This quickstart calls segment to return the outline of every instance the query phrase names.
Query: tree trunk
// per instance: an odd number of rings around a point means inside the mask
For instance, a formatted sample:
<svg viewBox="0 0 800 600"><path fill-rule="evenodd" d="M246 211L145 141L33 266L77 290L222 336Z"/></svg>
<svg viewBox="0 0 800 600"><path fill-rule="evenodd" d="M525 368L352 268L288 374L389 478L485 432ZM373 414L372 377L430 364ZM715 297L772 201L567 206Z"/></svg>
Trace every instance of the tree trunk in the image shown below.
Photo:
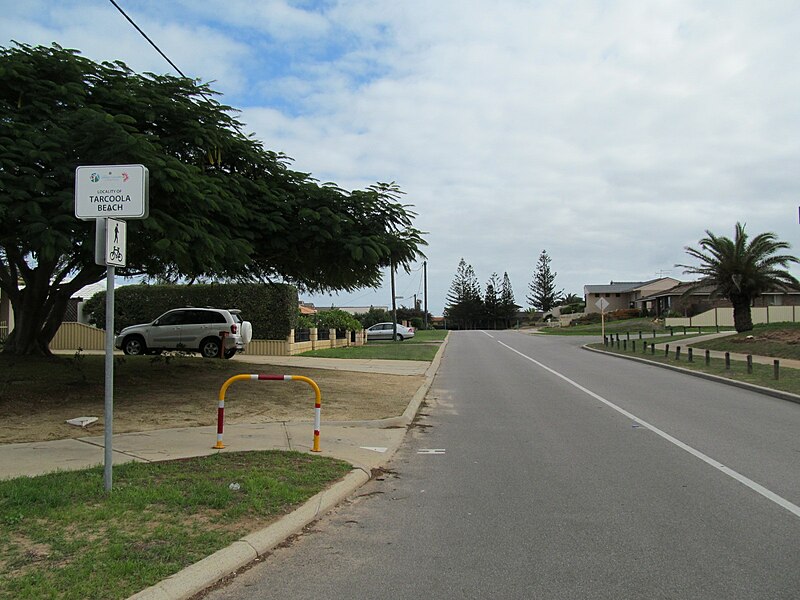
<svg viewBox="0 0 800 600"><path fill-rule="evenodd" d="M733 305L734 326L737 332L740 333L753 330L753 326L751 314L751 301L750 297L740 296L730 298Z"/></svg>
<svg viewBox="0 0 800 600"><path fill-rule="evenodd" d="M41 289L40 285L32 284L21 290L17 298L12 298L12 307L14 315L14 327L6 341L3 348L3 354L24 355L51 355L49 345L52 335L46 339L43 331L49 312L45 306L47 294L47 289Z"/></svg>
<svg viewBox="0 0 800 600"><path fill-rule="evenodd" d="M27 279L25 287L9 294L14 316L14 327L3 346L2 353L8 355L29 355L52 356L49 345L62 323L71 295L85 285L99 280L106 268L93 265L85 268L67 284L51 285L46 273L36 273Z"/></svg>

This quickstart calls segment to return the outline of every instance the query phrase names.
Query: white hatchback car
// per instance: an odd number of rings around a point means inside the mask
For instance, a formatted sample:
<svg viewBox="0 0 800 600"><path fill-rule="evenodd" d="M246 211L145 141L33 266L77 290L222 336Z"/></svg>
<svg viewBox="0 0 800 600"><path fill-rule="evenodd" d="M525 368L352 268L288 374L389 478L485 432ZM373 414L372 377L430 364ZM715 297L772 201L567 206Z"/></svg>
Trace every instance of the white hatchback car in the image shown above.
<svg viewBox="0 0 800 600"><path fill-rule="evenodd" d="M115 338L115 347L121 349L127 355L157 354L164 350L181 350L191 352L198 352L205 358L219 357L232 358L236 353L244 350L245 344L249 343L252 337L252 327L250 322L242 320L239 310L233 309L199 308L187 307L168 311L150 323L130 326L123 329Z"/></svg>
<svg viewBox="0 0 800 600"><path fill-rule="evenodd" d="M390 321L389 323L379 323L372 326L367 329L367 340L378 340L382 339L391 340L393 335L393 325ZM406 327L396 323L396 339L400 341L414 337L415 332L413 327Z"/></svg>

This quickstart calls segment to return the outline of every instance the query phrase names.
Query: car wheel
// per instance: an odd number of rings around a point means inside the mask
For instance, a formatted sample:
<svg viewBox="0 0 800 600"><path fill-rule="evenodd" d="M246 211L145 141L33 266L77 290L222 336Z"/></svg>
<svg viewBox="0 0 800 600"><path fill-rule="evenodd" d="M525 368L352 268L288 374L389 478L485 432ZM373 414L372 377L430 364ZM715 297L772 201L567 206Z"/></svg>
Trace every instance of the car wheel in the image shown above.
<svg viewBox="0 0 800 600"><path fill-rule="evenodd" d="M144 355L147 351L146 343L142 337L138 335L133 335L125 338L122 345L123 354L133 356Z"/></svg>
<svg viewBox="0 0 800 600"><path fill-rule="evenodd" d="M237 350L235 349L229 349L224 352L224 358L227 359L231 359L236 354Z"/></svg>
<svg viewBox="0 0 800 600"><path fill-rule="evenodd" d="M404 339L402 335L398 333L397 335L396 333L395 340L398 341L403 341L403 339Z"/></svg>
<svg viewBox="0 0 800 600"><path fill-rule="evenodd" d="M200 345L199 350L201 355L205 358L215 358L219 357L220 353L220 344L219 339L210 337L203 340Z"/></svg>

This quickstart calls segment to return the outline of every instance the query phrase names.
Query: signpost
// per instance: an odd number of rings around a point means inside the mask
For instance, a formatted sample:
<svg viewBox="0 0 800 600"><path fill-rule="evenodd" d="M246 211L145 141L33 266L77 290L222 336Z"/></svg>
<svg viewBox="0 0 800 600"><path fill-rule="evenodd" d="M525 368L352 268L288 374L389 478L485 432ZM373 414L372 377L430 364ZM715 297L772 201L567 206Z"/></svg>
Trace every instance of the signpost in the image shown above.
<svg viewBox="0 0 800 600"><path fill-rule="evenodd" d="M608 301L601 297L595 304L599 308L601 312L601 334L603 338L605 338L604 317L605 310L609 305Z"/></svg>
<svg viewBox="0 0 800 600"><path fill-rule="evenodd" d="M127 227L125 219L144 219L149 215L149 170L142 165L99 165L77 167L75 177L75 216L82 220L96 220L95 263L106 266L107 287L106 304L104 431L104 486L106 491L112 490L113 384L114 308L115 267L124 267L127 263Z"/></svg>

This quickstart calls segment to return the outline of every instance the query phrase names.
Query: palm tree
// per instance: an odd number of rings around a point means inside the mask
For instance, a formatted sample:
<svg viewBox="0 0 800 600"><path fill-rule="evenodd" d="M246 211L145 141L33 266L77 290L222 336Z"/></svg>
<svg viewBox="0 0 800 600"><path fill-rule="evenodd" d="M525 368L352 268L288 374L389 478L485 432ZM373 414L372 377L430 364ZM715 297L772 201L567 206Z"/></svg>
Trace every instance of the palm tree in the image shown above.
<svg viewBox="0 0 800 600"><path fill-rule="evenodd" d="M711 296L727 298L733 304L735 329L739 333L752 330L751 306L755 298L768 291L800 287L800 282L786 270L790 263L800 263L795 256L775 253L790 248L789 243L778 240L775 234L770 232L758 234L749 243L744 224L737 223L734 241L722 236L718 237L706 229L706 236L699 241L701 250L686 246L686 253L702 262L700 266L676 265L685 268L684 273L701 275L701 279L691 286L687 294L702 286L713 285Z"/></svg>

